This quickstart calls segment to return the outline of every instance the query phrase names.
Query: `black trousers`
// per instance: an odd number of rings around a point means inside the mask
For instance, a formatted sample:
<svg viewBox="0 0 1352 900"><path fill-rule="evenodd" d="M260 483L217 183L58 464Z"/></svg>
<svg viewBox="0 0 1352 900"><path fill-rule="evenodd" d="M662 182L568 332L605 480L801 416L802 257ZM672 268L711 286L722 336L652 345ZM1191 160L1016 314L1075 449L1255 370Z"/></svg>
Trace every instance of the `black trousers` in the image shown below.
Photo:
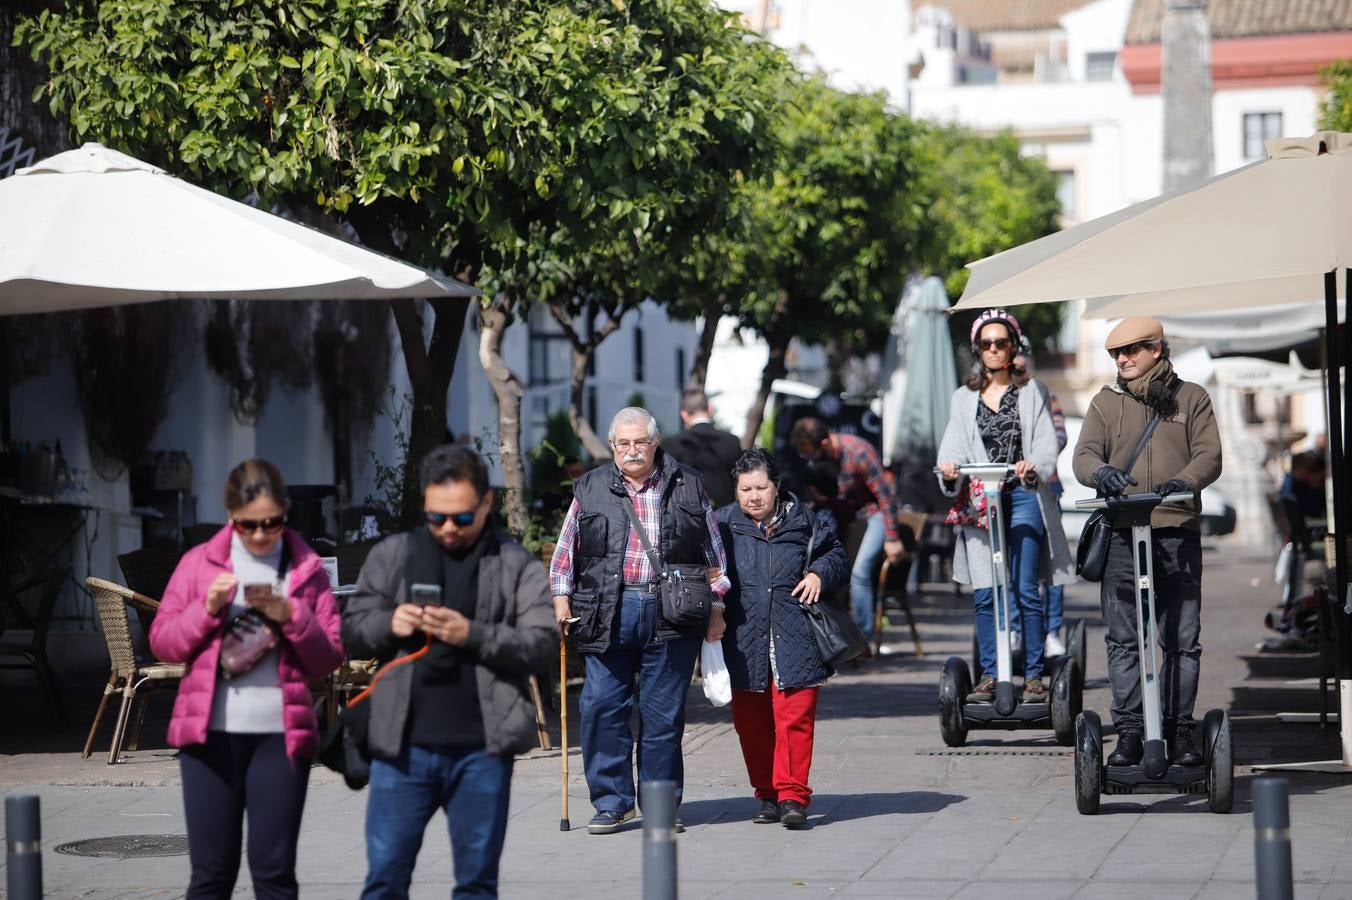
<svg viewBox="0 0 1352 900"><path fill-rule="evenodd" d="M248 816L248 861L255 895L262 900L280 900L299 896L295 870L297 844L308 781L309 761L288 759L283 734L235 734L211 731L205 744L183 747L180 758L192 877L186 895L189 900L230 898L238 876L245 812Z"/></svg>
<svg viewBox="0 0 1352 900"><path fill-rule="evenodd" d="M1161 652L1160 689L1163 722L1166 738L1179 725L1192 726L1200 667L1200 608L1202 563L1199 532L1173 527L1152 529L1154 589L1156 597L1154 615ZM1106 643L1109 680L1113 699L1111 713L1118 730L1143 730L1137 635L1135 575L1131 545L1131 528L1113 530L1101 591L1102 614L1107 626Z"/></svg>

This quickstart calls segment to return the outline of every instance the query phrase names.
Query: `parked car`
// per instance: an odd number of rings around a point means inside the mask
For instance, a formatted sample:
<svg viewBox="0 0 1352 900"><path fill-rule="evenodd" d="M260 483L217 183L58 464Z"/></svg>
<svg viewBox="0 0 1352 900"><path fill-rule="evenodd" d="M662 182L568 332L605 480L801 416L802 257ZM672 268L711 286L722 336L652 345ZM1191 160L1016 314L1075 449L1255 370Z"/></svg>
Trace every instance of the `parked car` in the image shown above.
<svg viewBox="0 0 1352 900"><path fill-rule="evenodd" d="M1093 490L1081 484L1075 477L1072 466L1073 449L1077 443L1083 419L1077 416L1066 416L1066 425L1068 440L1066 448L1058 458L1058 474L1064 488L1061 500L1063 523L1067 537L1073 540L1077 538L1089 513L1075 508L1076 500L1093 498L1096 494ZM1207 488L1202 493L1201 531L1204 535L1217 536L1228 534L1235 530L1237 519L1235 507L1216 488Z"/></svg>

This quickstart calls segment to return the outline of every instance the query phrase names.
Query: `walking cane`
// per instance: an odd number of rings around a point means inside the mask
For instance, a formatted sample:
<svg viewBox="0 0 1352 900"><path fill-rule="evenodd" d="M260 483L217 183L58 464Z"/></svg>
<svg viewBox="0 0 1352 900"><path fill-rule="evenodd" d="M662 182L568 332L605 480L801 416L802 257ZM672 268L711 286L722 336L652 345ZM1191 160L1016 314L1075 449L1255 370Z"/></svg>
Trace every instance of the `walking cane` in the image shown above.
<svg viewBox="0 0 1352 900"><path fill-rule="evenodd" d="M568 730L567 675L567 635L560 635L560 706L561 732L560 736L561 752L561 808L560 831L570 831L569 810L569 753Z"/></svg>

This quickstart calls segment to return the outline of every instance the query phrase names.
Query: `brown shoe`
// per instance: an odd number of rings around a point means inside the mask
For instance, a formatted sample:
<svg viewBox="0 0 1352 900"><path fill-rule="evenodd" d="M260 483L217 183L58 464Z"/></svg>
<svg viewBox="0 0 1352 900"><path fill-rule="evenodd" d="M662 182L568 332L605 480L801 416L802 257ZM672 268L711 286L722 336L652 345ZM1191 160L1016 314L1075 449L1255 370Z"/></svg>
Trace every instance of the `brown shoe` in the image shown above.
<svg viewBox="0 0 1352 900"><path fill-rule="evenodd" d="M1023 689L1022 702L1027 703L1046 703L1048 694L1046 688L1043 684L1040 678L1026 679Z"/></svg>
<svg viewBox="0 0 1352 900"><path fill-rule="evenodd" d="M991 702L994 694L996 682L993 676L988 674L983 676L977 684L967 696L967 702Z"/></svg>

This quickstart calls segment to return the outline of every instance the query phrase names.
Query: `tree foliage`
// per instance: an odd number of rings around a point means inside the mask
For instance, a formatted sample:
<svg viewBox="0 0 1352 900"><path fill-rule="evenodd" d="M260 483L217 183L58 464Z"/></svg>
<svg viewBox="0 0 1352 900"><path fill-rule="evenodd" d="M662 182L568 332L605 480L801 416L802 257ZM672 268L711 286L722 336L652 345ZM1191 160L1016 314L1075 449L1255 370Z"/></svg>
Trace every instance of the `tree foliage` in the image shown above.
<svg viewBox="0 0 1352 900"><path fill-rule="evenodd" d="M1321 129L1343 132L1352 132L1352 60L1342 60L1325 67L1320 72L1322 82L1327 91L1321 110L1320 125Z"/></svg>

